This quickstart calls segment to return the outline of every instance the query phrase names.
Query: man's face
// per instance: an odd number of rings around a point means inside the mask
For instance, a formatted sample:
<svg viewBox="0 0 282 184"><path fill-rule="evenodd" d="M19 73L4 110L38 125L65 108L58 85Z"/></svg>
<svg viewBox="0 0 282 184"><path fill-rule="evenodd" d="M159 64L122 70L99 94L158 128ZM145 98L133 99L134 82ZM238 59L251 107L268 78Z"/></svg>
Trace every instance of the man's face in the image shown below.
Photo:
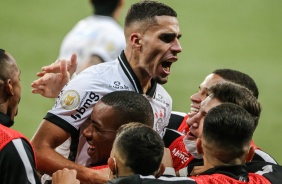
<svg viewBox="0 0 282 184"><path fill-rule="evenodd" d="M102 165L107 164L107 159L109 158L112 147L112 145L116 135L116 132L119 126L115 121L116 117L118 116L114 111L112 107L107 105L100 101L98 101L96 105L94 107L92 112L91 117L88 127L83 131L83 135L85 136L87 141L89 145L89 147L87 151L88 155L91 157L93 166L98 165Z"/></svg>
<svg viewBox="0 0 282 184"><path fill-rule="evenodd" d="M216 106L220 105L221 103L218 99L214 98L207 97L201 104L199 111L197 114L187 120L187 123L189 127L189 131L187 135L187 139L191 140L195 140L200 137L202 136L203 126L204 119L209 110Z"/></svg>
<svg viewBox="0 0 282 184"><path fill-rule="evenodd" d="M203 100L204 101L208 96L208 88L213 85L220 82L225 81L223 78L218 75L214 74L209 74L211 75L208 75L199 87L199 91L191 96L190 98L191 102L190 109L190 113L188 113L190 119L190 117L191 117L199 111L200 106Z"/></svg>
<svg viewBox="0 0 282 184"><path fill-rule="evenodd" d="M141 47L139 58L139 65L143 70L141 74L142 76L147 75L151 78L155 78L158 83L163 84L168 81L168 77L171 71L171 65L178 60L177 54L181 52L182 50L181 46L179 42L180 34L179 25L176 17L166 16L156 16L157 24L148 27L141 35L140 41Z"/></svg>

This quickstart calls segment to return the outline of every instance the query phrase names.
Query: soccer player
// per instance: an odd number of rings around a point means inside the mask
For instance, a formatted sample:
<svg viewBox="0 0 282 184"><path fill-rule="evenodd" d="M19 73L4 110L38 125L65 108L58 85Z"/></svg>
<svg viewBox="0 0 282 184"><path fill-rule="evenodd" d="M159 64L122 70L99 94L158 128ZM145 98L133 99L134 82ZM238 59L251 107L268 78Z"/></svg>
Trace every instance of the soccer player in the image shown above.
<svg viewBox="0 0 282 184"><path fill-rule="evenodd" d="M256 85L253 79L248 75L238 71L229 69L218 69L211 74L207 76L200 86L199 91L191 96L191 110L188 114L172 113L169 125L165 132L164 139L166 147L169 147L172 153L174 164L174 168L179 171L181 176L185 176L190 173L193 168L193 166L198 164L199 159L201 160L201 156L197 154L196 145L195 141L189 143L185 136L189 131L189 127L185 122L190 120L199 110L201 102L208 96L208 90L211 86L220 82L231 81L237 84L244 86L250 90L253 95L257 98L258 96L258 90ZM275 163L277 162L268 154L264 152L256 146L254 160L265 161ZM226 96L227 99L231 95L227 93L221 93ZM250 100L245 97L241 97L239 98L245 98L246 101ZM186 166L190 167L187 172ZM238 92L237 96L233 97L236 98L239 94L241 92ZM183 138L186 143L184 145ZM199 158L195 159L195 156ZM185 147L188 149L186 151Z"/></svg>
<svg viewBox="0 0 282 184"><path fill-rule="evenodd" d="M125 23L126 48L121 54L116 61L99 64L88 68L75 77L61 90L62 86L57 86L52 83L48 86L41 85L39 78L38 88L44 87L39 94L44 94L44 89L52 88L58 91L53 96L59 95L53 109L48 112L34 136L32 140L37 158L38 162L38 169L42 172L51 174L57 170L66 167L75 169L78 165L64 158L53 150L65 141L70 137L72 141L78 139L80 130L81 133L85 127L85 122L89 117L93 107L97 102L101 98L106 94L115 91L123 90L134 91L144 95L152 105L154 116L154 129L161 135L165 126L168 124L172 105L172 100L170 96L161 85L167 82L170 71L171 65L178 60L177 54L182 51L179 41L180 36L181 36L176 12L170 7L162 3L151 1L142 1L132 5L126 16ZM78 155L75 160L75 162L89 167L88 157ZM82 176L84 172L78 172L78 178L84 182L89 181L88 177ZM80 140L78 147L86 148ZM88 152L84 148L81 152ZM74 152L77 148L71 147ZM58 75L51 73L49 75ZM57 77L54 81L58 81Z"/></svg>
<svg viewBox="0 0 282 184"><path fill-rule="evenodd" d="M0 48L0 92L0 183L23 183L25 184L30 183L34 184L36 183L41 183L37 174L35 158L32 146L26 137L20 133L10 128L14 123L14 118L18 112L18 106L21 97L20 72L15 60L12 55Z"/></svg>
<svg viewBox="0 0 282 184"><path fill-rule="evenodd" d="M256 119L243 108L232 103L225 103L215 106L214 105L218 100L211 95L207 100L201 113L206 113L204 121L200 120L199 124L203 123L202 127L202 136L197 141L197 149L199 153L203 155L204 165L203 171L197 177L193 177L197 183L216 183L220 184L233 183L238 183L277 184L282 182L282 167L276 164L265 162L258 162L260 161L245 164L246 161L250 161L254 153L254 149L251 144L254 131L257 125Z"/></svg>
<svg viewBox="0 0 282 184"><path fill-rule="evenodd" d="M77 63L78 63L76 72L77 74L86 68L95 64L112 61L116 59L125 47L125 40L123 30L117 21L119 18L124 5L124 0L90 0L91 5L93 8L93 15L87 17L79 21L69 32L65 37L61 45L59 59L70 58L73 53L76 53L77 57Z"/></svg>
<svg viewBox="0 0 282 184"><path fill-rule="evenodd" d="M163 142L156 132L149 127L138 123L129 123L120 127L116 136L108 163L110 170L108 183L115 184L147 183L174 184L194 184L209 183L226 184L230 183L237 184L247 183L266 184L277 184L281 182L282 178L282 166L265 162L260 162L244 163L250 160L254 153L254 149L251 145L252 138L256 125L254 118L244 109L237 105L229 103L223 103L209 110L204 121L202 137L197 139L197 150L203 155L204 163L203 172L195 177L158 177L163 173L163 168L161 162L161 155L163 155ZM53 184L65 183L67 180L69 184L78 183L75 179L76 171L65 169L60 170L53 174L54 180Z"/></svg>

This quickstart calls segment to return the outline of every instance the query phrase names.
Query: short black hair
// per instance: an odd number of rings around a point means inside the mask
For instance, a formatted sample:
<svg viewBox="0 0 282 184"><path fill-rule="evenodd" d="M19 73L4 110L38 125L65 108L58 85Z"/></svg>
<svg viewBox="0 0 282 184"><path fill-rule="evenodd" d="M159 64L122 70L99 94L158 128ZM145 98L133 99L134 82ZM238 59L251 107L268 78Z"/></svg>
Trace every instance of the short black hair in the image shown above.
<svg viewBox="0 0 282 184"><path fill-rule="evenodd" d="M15 69L14 65L15 66L7 52L3 49L0 48L0 80L4 81L5 80L13 77L12 75L15 73L11 72Z"/></svg>
<svg viewBox="0 0 282 184"><path fill-rule="evenodd" d="M239 106L235 104L229 103L224 103L211 109L207 114L204 120L203 129L203 138L208 141L212 144L216 145L216 149L217 148L223 149L230 152L233 156L237 157L243 154L243 147L251 142L252 137L255 129L255 124L254 120L250 114L246 110Z"/></svg>
<svg viewBox="0 0 282 184"><path fill-rule="evenodd" d="M150 127L136 122L134 122L127 124L123 125L119 128L114 144L115 148L120 152L121 152L125 159L125 165L132 169L134 173L146 176L148 175L152 175L159 169L162 159L164 151L164 144L162 139L157 132Z"/></svg>
<svg viewBox="0 0 282 184"><path fill-rule="evenodd" d="M94 9L94 14L97 15L108 16L112 16L113 13L116 8L117 8L119 0L91 0L91 3Z"/></svg>
<svg viewBox="0 0 282 184"><path fill-rule="evenodd" d="M251 91L252 91L253 95L257 98L258 98L259 94L258 88L255 82L249 75L239 71L230 69L218 69L211 72L213 73L220 76L221 77L225 80L230 81L243 86L247 88Z"/></svg>
<svg viewBox="0 0 282 184"><path fill-rule="evenodd" d="M151 127L153 127L154 121L153 109L149 101L142 95L136 92L130 91L116 91L107 94L101 98L101 101L105 104L111 106L114 110L119 116L116 121L123 122L140 122L145 124Z"/></svg>
<svg viewBox="0 0 282 184"><path fill-rule="evenodd" d="M259 119L261 111L261 106L257 99L254 96L250 90L245 87L235 83L227 81L223 82L221 82L213 85L209 88L209 92L212 94L212 98L215 98L224 103L225 102L232 103L240 106L249 112L254 119L255 123L255 126L257 126Z"/></svg>
<svg viewBox="0 0 282 184"><path fill-rule="evenodd" d="M131 23L136 22L140 22L147 21L150 23L154 23L155 21L155 17L158 16L168 16L177 17L177 14L172 8L165 4L160 2L148 0L146 0L134 4L130 7L127 13L125 20L125 26L129 26Z"/></svg>

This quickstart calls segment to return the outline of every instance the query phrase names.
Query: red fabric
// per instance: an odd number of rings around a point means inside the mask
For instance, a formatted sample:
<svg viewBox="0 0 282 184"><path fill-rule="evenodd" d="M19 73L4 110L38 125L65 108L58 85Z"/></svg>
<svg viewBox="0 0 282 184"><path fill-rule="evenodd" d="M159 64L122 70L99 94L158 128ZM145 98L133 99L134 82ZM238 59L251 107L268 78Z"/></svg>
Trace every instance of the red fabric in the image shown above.
<svg viewBox="0 0 282 184"><path fill-rule="evenodd" d="M35 162L35 166L36 164L36 159L33 148L29 141L24 135L19 132L7 127L2 125L1 123L0 125L0 150L1 150L10 142L15 139L20 138L24 139L28 142L32 149Z"/></svg>
<svg viewBox="0 0 282 184"><path fill-rule="evenodd" d="M194 177L190 177L193 178L196 182L198 184L227 184L225 183L234 184L271 184L266 178L258 174L250 173L249 174L249 182L247 182L239 181L235 179L225 175L221 174L203 175L198 176Z"/></svg>
<svg viewBox="0 0 282 184"><path fill-rule="evenodd" d="M183 140L184 136L180 136L175 140L174 141L169 147L173 161L173 166L176 171L177 171L187 166L194 158L186 149Z"/></svg>
<svg viewBox="0 0 282 184"><path fill-rule="evenodd" d="M187 134L189 131L189 127L186 122L188 118L188 115L185 115L184 118L179 127L177 130L178 131L184 134Z"/></svg>
<svg viewBox="0 0 282 184"><path fill-rule="evenodd" d="M101 166L97 166L91 167L91 169L98 170L106 168L108 168L108 165L99 165Z"/></svg>

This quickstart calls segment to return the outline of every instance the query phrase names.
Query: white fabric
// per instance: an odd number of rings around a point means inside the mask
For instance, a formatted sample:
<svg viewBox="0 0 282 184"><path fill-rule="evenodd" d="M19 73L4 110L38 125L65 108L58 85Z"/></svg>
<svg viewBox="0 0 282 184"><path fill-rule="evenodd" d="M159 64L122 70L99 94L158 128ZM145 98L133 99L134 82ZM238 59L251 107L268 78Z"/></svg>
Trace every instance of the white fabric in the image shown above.
<svg viewBox="0 0 282 184"><path fill-rule="evenodd" d="M183 139L183 141L185 145L186 150L194 157L197 159L202 159L202 155L197 152L197 147L196 145L197 141L195 140L191 140L187 139L186 135Z"/></svg>
<svg viewBox="0 0 282 184"><path fill-rule="evenodd" d="M61 45L59 59L69 59L73 53L76 53L78 57L77 58L78 64L77 68L79 69L83 62L87 60L89 56L93 55L97 55L103 59L106 62L112 61L116 59L125 47L125 42L124 33L122 28L112 17L104 16L92 15L78 22L72 29L65 37Z"/></svg>
<svg viewBox="0 0 282 184"><path fill-rule="evenodd" d="M139 92L136 88L136 81L130 81L128 77L129 73L126 74L127 70L123 70L121 66L120 61L116 60L116 61L104 63L87 68L73 79L64 87L53 108L53 109L48 112L59 117L67 122L72 126L77 129L81 128L79 132L83 132L83 125L85 121L91 114L94 104L106 94L115 91L126 90ZM172 100L170 96L161 85L157 84L155 92L153 97L146 95L144 95L149 101L152 106L154 113L154 128L161 136L164 129L168 124L172 107ZM86 141L80 139L79 143L76 162L83 165L91 164L88 161L89 157L86 152L88 147L86 143L82 145L81 144ZM71 99L69 103L67 98ZM118 60L122 60L120 56ZM83 136L79 137L83 139Z"/></svg>
<svg viewBox="0 0 282 184"><path fill-rule="evenodd" d="M30 183L33 184L37 183L35 181L33 170L33 169L30 162L25 150L21 139L16 139L12 140L12 141L15 147L18 152L21 159L25 168L26 174Z"/></svg>

